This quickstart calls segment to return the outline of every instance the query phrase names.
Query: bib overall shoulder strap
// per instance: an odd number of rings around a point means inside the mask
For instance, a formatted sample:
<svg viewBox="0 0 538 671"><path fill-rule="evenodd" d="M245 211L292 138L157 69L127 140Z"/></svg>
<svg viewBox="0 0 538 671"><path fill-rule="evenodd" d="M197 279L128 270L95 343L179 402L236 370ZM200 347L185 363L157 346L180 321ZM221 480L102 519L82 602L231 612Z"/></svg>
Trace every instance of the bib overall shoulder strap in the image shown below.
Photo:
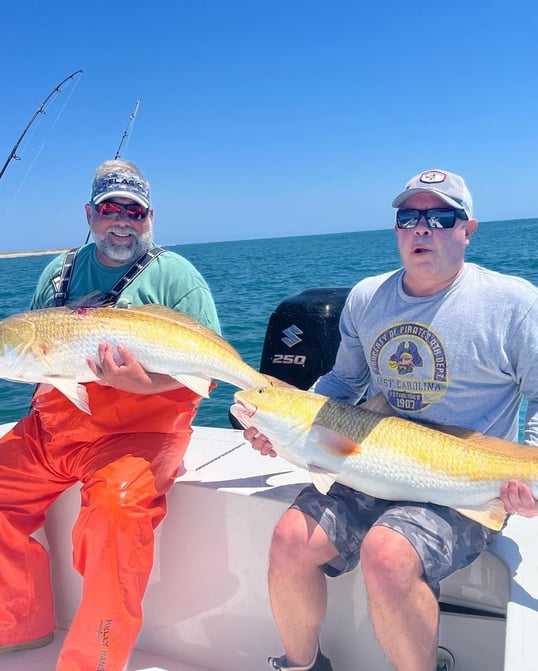
<svg viewBox="0 0 538 671"><path fill-rule="evenodd" d="M144 255L134 262L124 274L108 292L107 291L99 302L103 304L116 304L118 298L122 291L156 258L166 250L159 246L154 246L147 251Z"/></svg>
<svg viewBox="0 0 538 671"><path fill-rule="evenodd" d="M56 307L62 306L66 303L69 292L69 287L71 279L76 258L79 248L72 248L66 253L60 274L52 278L52 280L55 292L54 297L54 303Z"/></svg>
<svg viewBox="0 0 538 671"><path fill-rule="evenodd" d="M114 305L121 293L130 283L134 279L158 256L166 250L159 246L154 246L146 252L143 256L136 260L110 290L100 297L97 302L101 305L110 304ZM69 288L75 263L78 247L67 251L62 268L61 273L52 280L54 285L55 293L55 307L64 306L69 295Z"/></svg>

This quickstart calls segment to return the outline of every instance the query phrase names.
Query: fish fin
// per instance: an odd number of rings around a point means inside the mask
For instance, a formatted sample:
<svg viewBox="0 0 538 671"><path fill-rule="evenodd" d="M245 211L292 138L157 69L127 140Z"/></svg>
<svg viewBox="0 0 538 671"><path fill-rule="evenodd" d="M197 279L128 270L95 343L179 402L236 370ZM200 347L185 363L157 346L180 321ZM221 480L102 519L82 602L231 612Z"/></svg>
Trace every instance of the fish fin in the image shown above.
<svg viewBox="0 0 538 671"><path fill-rule="evenodd" d="M486 435L473 430L451 425L441 425L419 422L421 425L434 430L466 440L478 447L481 447L489 451L502 455L519 458L523 460L536 461L538 457L538 453L535 446L526 445L495 437Z"/></svg>
<svg viewBox="0 0 538 671"><path fill-rule="evenodd" d="M330 473L324 472L314 472L312 468L309 468L309 473L313 484L319 492L325 495L329 490L336 480L336 475Z"/></svg>
<svg viewBox="0 0 538 671"><path fill-rule="evenodd" d="M238 351L223 338L211 329L190 317L176 310L157 304L143 304L145 305L130 307L129 311L135 311L144 313L167 320L185 328L188 328L200 334L216 343L240 359L242 358Z"/></svg>
<svg viewBox="0 0 538 671"><path fill-rule="evenodd" d="M195 393L205 398L209 398L209 392L212 382L210 379L197 377L192 375L181 374L171 376L176 380Z"/></svg>
<svg viewBox="0 0 538 671"><path fill-rule="evenodd" d="M484 438L488 440L502 440L489 437L474 430L454 425L445 425L432 422L424 421L417 419L413 419L412 421L427 428L460 438L468 440L479 440L480 438Z"/></svg>
<svg viewBox="0 0 538 671"><path fill-rule="evenodd" d="M49 348L50 346L45 342L40 340L36 340L32 345L30 349L46 368L52 371L53 369L48 357Z"/></svg>
<svg viewBox="0 0 538 671"><path fill-rule="evenodd" d="M23 350L25 354L28 350L37 357L41 363L43 363L48 369L52 369L47 359L44 344L38 341L39 342L32 343L30 347L25 346Z"/></svg>
<svg viewBox="0 0 538 671"><path fill-rule="evenodd" d="M409 421L412 421L418 424L437 431L473 442L478 445L482 445L490 449L494 449L498 452L504 453L512 455L515 443L495 437L487 436L474 430L454 425L444 425L417 420L417 418ZM387 400L383 393L380 393L368 400L359 404L359 407L385 416L399 416ZM528 447L529 451L535 449L534 447Z"/></svg>
<svg viewBox="0 0 538 671"><path fill-rule="evenodd" d="M505 522L507 513L501 500L498 498L490 501L484 506L474 508L470 507L464 508L460 507L454 508L457 512L482 525L497 531L501 529Z"/></svg>
<svg viewBox="0 0 538 671"><path fill-rule="evenodd" d="M91 415L91 411L89 405L89 401L87 391L84 385L77 383L75 380L49 376L46 381L55 387L77 407L84 412Z"/></svg>
<svg viewBox="0 0 538 671"><path fill-rule="evenodd" d="M387 400L383 393L380 392L370 399L358 405L362 408L385 416L396 416L397 414Z"/></svg>
<svg viewBox="0 0 538 671"><path fill-rule="evenodd" d="M101 290L95 290L79 298L72 301L69 301L66 305L69 309L74 310L81 308L101 307L105 306L102 300L104 294Z"/></svg>
<svg viewBox="0 0 538 671"><path fill-rule="evenodd" d="M317 424L313 424L308 441L312 440L315 445L317 445L333 456L342 457L346 457L355 455L359 453L361 449L361 445L344 435L327 427Z"/></svg>

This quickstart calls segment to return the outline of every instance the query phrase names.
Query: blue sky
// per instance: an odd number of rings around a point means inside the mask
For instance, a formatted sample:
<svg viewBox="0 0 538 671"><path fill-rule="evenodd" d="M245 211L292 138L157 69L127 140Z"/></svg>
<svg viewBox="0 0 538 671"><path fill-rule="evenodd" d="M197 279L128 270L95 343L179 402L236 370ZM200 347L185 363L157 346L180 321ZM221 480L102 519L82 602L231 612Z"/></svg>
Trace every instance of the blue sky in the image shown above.
<svg viewBox="0 0 538 671"><path fill-rule="evenodd" d="M53 88L65 77L79 69L84 71L55 94L19 149L20 161L11 161L0 181L1 251L61 248L85 242L87 228L83 211L96 165L114 156L137 100L141 103L120 156L141 165L152 185L156 242L171 244L366 230L393 226L392 198L410 177L427 168L442 168L463 174L473 195L479 221L535 217L538 174L538 116L537 112L538 14L535 2L455 0L449 3L391 0L368 2L345 0L185 0L77 3L30 1L3 5L0 24L2 104L0 108L0 160L3 164L27 122Z"/></svg>

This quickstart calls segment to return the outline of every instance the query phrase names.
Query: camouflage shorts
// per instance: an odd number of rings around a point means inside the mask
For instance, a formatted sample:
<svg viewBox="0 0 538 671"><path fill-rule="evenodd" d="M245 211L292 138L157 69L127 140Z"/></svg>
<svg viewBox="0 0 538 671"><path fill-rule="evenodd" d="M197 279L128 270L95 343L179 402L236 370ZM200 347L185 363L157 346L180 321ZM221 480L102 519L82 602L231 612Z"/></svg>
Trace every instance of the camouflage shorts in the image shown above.
<svg viewBox="0 0 538 671"><path fill-rule="evenodd" d="M361 544L368 530L376 524L396 530L409 540L420 556L424 569L423 577L438 596L439 582L455 571L471 563L499 533L491 530L463 516L452 509L443 506L405 501L389 501L366 495L336 483L331 488L328 495L322 495L311 485L302 490L291 507L299 510L316 520L326 533L340 555L322 568L327 575L333 577L354 569L359 561Z"/></svg>

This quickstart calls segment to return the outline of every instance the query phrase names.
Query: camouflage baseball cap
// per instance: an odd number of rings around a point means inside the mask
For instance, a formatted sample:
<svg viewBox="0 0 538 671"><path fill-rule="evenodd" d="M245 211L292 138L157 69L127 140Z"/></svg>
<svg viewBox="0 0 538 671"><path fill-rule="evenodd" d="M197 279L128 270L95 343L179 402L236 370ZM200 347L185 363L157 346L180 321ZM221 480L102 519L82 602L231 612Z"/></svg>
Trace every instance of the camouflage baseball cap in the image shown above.
<svg viewBox="0 0 538 671"><path fill-rule="evenodd" d="M148 209L150 201L150 188L149 183L137 165L131 162L122 160L109 160L100 165L96 170L92 186L91 201L96 205L105 200L115 197L130 198Z"/></svg>

